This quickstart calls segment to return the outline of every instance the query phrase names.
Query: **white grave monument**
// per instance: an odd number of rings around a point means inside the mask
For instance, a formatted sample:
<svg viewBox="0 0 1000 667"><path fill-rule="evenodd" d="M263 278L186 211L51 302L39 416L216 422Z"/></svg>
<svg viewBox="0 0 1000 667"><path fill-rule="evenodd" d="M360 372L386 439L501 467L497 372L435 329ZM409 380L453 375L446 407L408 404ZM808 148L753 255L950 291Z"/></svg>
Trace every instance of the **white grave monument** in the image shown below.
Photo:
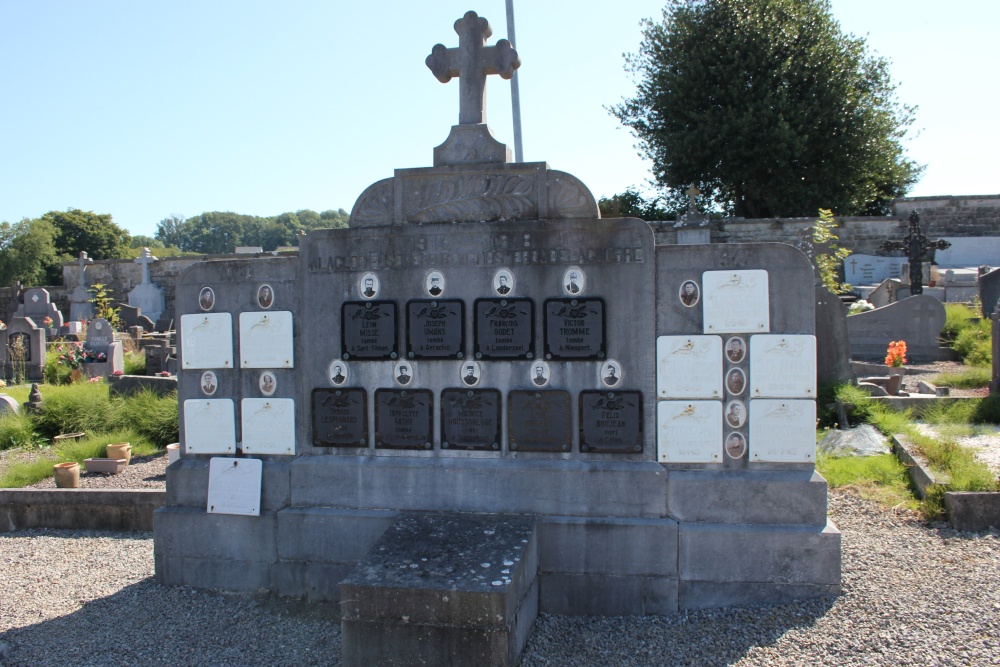
<svg viewBox="0 0 1000 667"><path fill-rule="evenodd" d="M164 291L158 286L151 282L150 275L150 264L158 260L147 248L143 248L141 256L133 261L142 267L142 282L129 292L128 301L129 306L140 308L140 313L155 322L162 313L165 307Z"/></svg>

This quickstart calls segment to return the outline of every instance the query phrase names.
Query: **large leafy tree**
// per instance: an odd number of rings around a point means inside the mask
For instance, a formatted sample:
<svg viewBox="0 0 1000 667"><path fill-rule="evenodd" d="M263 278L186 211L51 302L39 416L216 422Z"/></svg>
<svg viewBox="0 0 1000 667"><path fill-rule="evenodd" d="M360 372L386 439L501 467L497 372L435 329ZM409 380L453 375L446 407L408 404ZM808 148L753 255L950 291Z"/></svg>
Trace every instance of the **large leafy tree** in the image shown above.
<svg viewBox="0 0 1000 667"><path fill-rule="evenodd" d="M675 199L692 183L725 211L744 217L812 216L821 206L841 215L886 215L893 199L906 193L923 169L905 156L902 143L915 109L898 102L886 59L870 54L864 39L844 34L832 16L829 0L669 0L660 23L645 21L643 27L644 38L638 53L627 56L627 68L637 76L637 94L610 111L637 136L641 153L652 161L654 182Z"/></svg>
<svg viewBox="0 0 1000 667"><path fill-rule="evenodd" d="M56 249L67 261L78 257L81 251L86 252L92 259L119 259L127 257L130 244L130 233L113 222L111 214L98 214L77 209L69 209L65 211L52 211L43 215L40 219L51 223L56 231Z"/></svg>
<svg viewBox="0 0 1000 667"><path fill-rule="evenodd" d="M24 219L19 222L12 224L5 222L0 223L0 285L10 285L16 280L25 285L34 285L57 284L61 281L61 267L59 263L55 245L56 231L51 222L41 219Z"/></svg>

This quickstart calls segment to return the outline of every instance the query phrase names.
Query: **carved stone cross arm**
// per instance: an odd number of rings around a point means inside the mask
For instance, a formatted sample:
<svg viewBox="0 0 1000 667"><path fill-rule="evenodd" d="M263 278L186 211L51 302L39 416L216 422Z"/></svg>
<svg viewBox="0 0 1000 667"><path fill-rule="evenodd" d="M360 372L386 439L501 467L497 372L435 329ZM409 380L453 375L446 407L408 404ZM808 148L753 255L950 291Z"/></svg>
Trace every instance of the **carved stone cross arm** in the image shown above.
<svg viewBox="0 0 1000 667"><path fill-rule="evenodd" d="M486 39L492 35L492 30L487 19L480 17L473 11L469 11L453 25L459 36L459 48L448 48L441 44L435 45L425 62L439 82L446 83L456 76L460 78L460 115L459 124L485 124L485 79L487 75L498 74L505 79L510 79L521 64L517 53L508 40L501 40L491 47L485 46Z"/></svg>

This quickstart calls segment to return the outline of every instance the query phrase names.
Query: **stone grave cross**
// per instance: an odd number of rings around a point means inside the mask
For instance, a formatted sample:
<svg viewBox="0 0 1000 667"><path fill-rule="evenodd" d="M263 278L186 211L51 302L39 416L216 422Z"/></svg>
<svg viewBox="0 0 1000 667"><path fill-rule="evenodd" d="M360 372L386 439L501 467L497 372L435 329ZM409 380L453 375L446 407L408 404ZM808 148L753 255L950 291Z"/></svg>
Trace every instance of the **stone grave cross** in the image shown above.
<svg viewBox="0 0 1000 667"><path fill-rule="evenodd" d="M900 241L885 241L879 245L879 249L883 251L901 250L906 252L910 267L910 291L911 295L923 294L923 279L921 258L931 249L947 249L952 244L945 240L931 241L921 232L919 215L915 209L909 216L909 226L907 235Z"/></svg>
<svg viewBox="0 0 1000 667"><path fill-rule="evenodd" d="M454 27L459 36L459 48L447 48L442 44L436 44L425 62L437 79L443 83L449 82L452 77L460 77L460 125L485 124L485 84L487 75L498 74L505 79L510 79L520 64L518 54L507 39L499 40L495 46L485 47L486 39L492 35L492 29L486 18L480 17L473 11L468 11L463 17L455 22Z"/></svg>
<svg viewBox="0 0 1000 667"><path fill-rule="evenodd" d="M90 258L89 259L87 252L81 250L78 261L80 281L78 286L87 287L87 285L85 273L87 265L94 261Z"/></svg>
<svg viewBox="0 0 1000 667"><path fill-rule="evenodd" d="M151 252L148 247L144 247L140 257L133 260L142 267L142 279L141 284L151 284L150 271L150 264L158 260Z"/></svg>

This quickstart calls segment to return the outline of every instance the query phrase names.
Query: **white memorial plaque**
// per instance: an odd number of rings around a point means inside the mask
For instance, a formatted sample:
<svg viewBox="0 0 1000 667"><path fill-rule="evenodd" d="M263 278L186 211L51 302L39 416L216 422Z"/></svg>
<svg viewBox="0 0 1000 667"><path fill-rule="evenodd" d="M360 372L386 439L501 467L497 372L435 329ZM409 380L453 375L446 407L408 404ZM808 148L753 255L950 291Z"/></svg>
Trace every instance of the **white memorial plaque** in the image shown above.
<svg viewBox="0 0 1000 667"><path fill-rule="evenodd" d="M704 333L765 333L769 331L769 307L768 274L766 270L735 270L733 271L706 271L702 275Z"/></svg>
<svg viewBox="0 0 1000 667"><path fill-rule="evenodd" d="M817 389L816 337L811 335L756 335L750 337L750 366L751 398L815 398Z"/></svg>
<svg viewBox="0 0 1000 667"><path fill-rule="evenodd" d="M657 407L658 439L658 461L662 463L717 463L722 460L723 438L723 410L721 401L660 401Z"/></svg>
<svg viewBox="0 0 1000 667"><path fill-rule="evenodd" d="M184 401L184 420L185 452L199 454L235 453L236 437L234 403L232 399L191 399Z"/></svg>
<svg viewBox="0 0 1000 667"><path fill-rule="evenodd" d="M262 479L262 461L255 459L214 458L210 459L207 507L208 513L260 516Z"/></svg>
<svg viewBox="0 0 1000 667"><path fill-rule="evenodd" d="M294 368L293 341L293 317L291 311L276 311L274 312L242 312L239 317L240 333L240 355L242 368Z"/></svg>
<svg viewBox="0 0 1000 667"><path fill-rule="evenodd" d="M228 313L201 313L181 315L181 355L184 369L233 368L232 316Z"/></svg>
<svg viewBox="0 0 1000 667"><path fill-rule="evenodd" d="M657 390L659 398L720 398L723 388L723 355L722 338L718 336L694 335L690 336L661 336L657 338Z"/></svg>
<svg viewBox="0 0 1000 667"><path fill-rule="evenodd" d="M749 444L751 461L770 462L814 463L815 459L816 441L816 403L812 400L757 399L750 401L749 412Z"/></svg>
<svg viewBox="0 0 1000 667"><path fill-rule="evenodd" d="M295 403L293 399L283 398L246 398L241 401L242 431L242 452L250 454L264 454L293 455L295 451Z"/></svg>

